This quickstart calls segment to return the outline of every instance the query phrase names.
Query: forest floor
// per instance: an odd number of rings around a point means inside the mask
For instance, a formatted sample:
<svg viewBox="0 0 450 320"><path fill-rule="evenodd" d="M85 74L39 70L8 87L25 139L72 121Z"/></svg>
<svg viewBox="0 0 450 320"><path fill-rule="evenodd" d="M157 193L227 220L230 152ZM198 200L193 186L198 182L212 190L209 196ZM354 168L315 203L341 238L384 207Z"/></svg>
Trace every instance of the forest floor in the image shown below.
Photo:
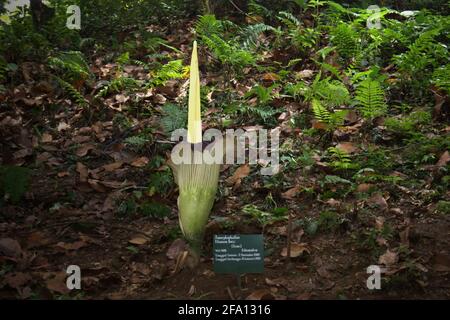
<svg viewBox="0 0 450 320"><path fill-rule="evenodd" d="M437 154L433 164L420 164L402 172L403 145L379 144L399 165L386 176L397 177L402 181L415 180L417 184L386 181L371 183L356 184L353 190L339 198L339 190L346 182L324 183L325 175L334 171L318 156L312 156L314 162L305 168L284 170L281 181L267 180L259 174L259 166L224 166L220 178L220 190L207 228L200 266L193 269L181 257L185 248L178 225L176 200L178 191L173 183L163 192L149 188L149 177L159 172L167 172L168 137L161 129L154 130L151 145L141 149L129 148L124 139L147 128L159 128L161 113L144 114L125 106L138 95L140 104L147 104L157 111L167 102L186 93L186 79L179 79L138 94L118 93L104 100L106 106L92 103L88 109L52 94L51 84L45 80L42 64L30 63L22 67L25 82L8 90L2 98L13 108L0 109L0 129L3 163L31 167L30 186L20 202L3 204L0 217L0 298L77 299L355 299L450 299L450 215L438 211L433 196L440 170L449 162L448 152ZM243 275L241 290L234 276L213 273L212 238L213 234L264 233L266 255L264 273ZM300 145L320 146L322 142L290 127L289 120L307 106L288 98L279 97L273 103L283 106L285 111L277 115L277 126L281 131L281 146L296 138ZM346 122L344 134L334 136L333 141L351 153L364 155L368 142L363 120L356 116ZM250 210L247 205L256 204L260 208L269 208L272 203L288 209L291 222L291 259L282 254L287 245L288 219L269 220L263 228L255 217L266 209ZM185 62L189 61L192 34L174 31L166 35L170 45L180 49ZM133 208L149 198L171 209L163 218L147 217ZM117 66L100 56L91 57L91 69L99 81L110 78ZM82 273L82 289L69 291L66 286L66 270L69 265L79 265ZM382 290L369 290L366 285L369 265L382 265ZM271 81L271 73L252 70L245 81L235 82L235 90L245 92L253 81ZM146 77L140 66L127 65L124 72L136 78ZM126 114L134 123L125 130L117 125L117 113ZM218 120L212 109L204 114L205 128L214 126ZM204 83L219 83L216 74L203 71L201 76ZM438 124L429 130L436 135L447 135L450 128ZM164 160L160 163L153 162L155 152ZM314 196L327 191L332 197L322 198ZM209 59L200 49L200 62ZM251 121L243 127L255 128L257 124ZM299 71L309 69L309 65L301 65ZM415 171L423 172L420 178L414 176ZM276 60L273 55L267 60Z"/></svg>

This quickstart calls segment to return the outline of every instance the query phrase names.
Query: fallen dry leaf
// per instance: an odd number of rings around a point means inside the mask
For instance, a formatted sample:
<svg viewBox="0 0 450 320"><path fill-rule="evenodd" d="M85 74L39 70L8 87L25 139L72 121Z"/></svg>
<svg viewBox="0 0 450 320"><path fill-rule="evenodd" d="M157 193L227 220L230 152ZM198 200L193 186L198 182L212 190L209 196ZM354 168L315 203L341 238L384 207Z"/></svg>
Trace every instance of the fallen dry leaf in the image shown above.
<svg viewBox="0 0 450 320"><path fill-rule="evenodd" d="M9 273L4 276L4 280L6 284L7 284L12 288L17 289L23 286L28 283L32 279L30 275L21 272L17 272L15 273Z"/></svg>
<svg viewBox="0 0 450 320"><path fill-rule="evenodd" d="M310 251L307 247L306 243L291 243L290 253L290 257L293 258L299 257L300 256L305 252L309 254L311 252ZM287 247L285 247L282 249L281 256L286 257L287 257Z"/></svg>
<svg viewBox="0 0 450 320"><path fill-rule="evenodd" d="M379 193L375 193L374 195L370 197L367 201L367 203L373 206L377 206L378 207L382 210L384 210L388 209L388 204L385 198Z"/></svg>
<svg viewBox="0 0 450 320"><path fill-rule="evenodd" d="M356 189L357 192L365 193L369 191L370 191L370 189L375 185L367 183L361 183L363 184L359 184Z"/></svg>
<svg viewBox="0 0 450 320"><path fill-rule="evenodd" d="M70 176L70 173L66 171L62 171L64 172L59 172L58 171L57 176L61 178L61 177Z"/></svg>
<svg viewBox="0 0 450 320"><path fill-rule="evenodd" d="M291 200L295 198L297 194L301 191L302 188L299 186L295 186L289 189L285 192L281 194L281 197L284 199Z"/></svg>
<svg viewBox="0 0 450 320"><path fill-rule="evenodd" d="M294 76L299 79L307 79L311 78L314 74L314 71L312 70L306 69L299 72Z"/></svg>
<svg viewBox="0 0 450 320"><path fill-rule="evenodd" d="M42 135L41 142L44 143L48 143L53 141L53 138L51 134L47 133L43 133Z"/></svg>
<svg viewBox="0 0 450 320"><path fill-rule="evenodd" d="M18 241L11 238L4 238L0 239L0 254L3 255L10 257L16 258L20 256L22 254L22 250L20 245Z"/></svg>
<svg viewBox="0 0 450 320"><path fill-rule="evenodd" d="M450 156L449 151L445 151L441 156L436 165L438 167L442 167L447 165L447 164L450 160Z"/></svg>
<svg viewBox="0 0 450 320"><path fill-rule="evenodd" d="M353 143L349 142L341 142L335 147L338 149L339 149L344 152L350 154L355 152L359 150L358 149Z"/></svg>
<svg viewBox="0 0 450 320"><path fill-rule="evenodd" d="M88 169L85 165L80 162L77 162L76 165L76 170L80 175L80 181L82 182L86 182L88 177Z"/></svg>
<svg viewBox="0 0 450 320"><path fill-rule="evenodd" d="M131 163L132 166L137 167L143 167L148 164L149 160L147 157L143 156L136 159Z"/></svg>
<svg viewBox="0 0 450 320"><path fill-rule="evenodd" d="M95 146L93 144L87 143L89 144L85 144L78 148L75 153L78 157L83 157L87 155L87 154L90 150L95 149Z"/></svg>
<svg viewBox="0 0 450 320"><path fill-rule="evenodd" d="M434 255L432 259L433 267L434 270L440 272L449 272L450 270L450 256L446 254L438 253Z"/></svg>
<svg viewBox="0 0 450 320"><path fill-rule="evenodd" d="M273 300L274 298L274 297L271 292L265 289L261 289L255 291L248 296L247 295L246 300Z"/></svg>
<svg viewBox="0 0 450 320"><path fill-rule="evenodd" d="M128 241L130 243L136 245L141 245L145 244L148 240L145 238L141 236L136 236L138 237L135 237Z"/></svg>
<svg viewBox="0 0 450 320"><path fill-rule="evenodd" d="M262 77L262 79L263 81L272 82L279 80L281 78L275 73L274 73L268 72L270 73L265 73Z"/></svg>
<svg viewBox="0 0 450 320"><path fill-rule="evenodd" d="M388 266L392 265L398 262L398 257L397 253L393 252L388 249L384 254L379 257L379 263Z"/></svg>
<svg viewBox="0 0 450 320"><path fill-rule="evenodd" d="M248 176L250 172L250 166L247 164L240 166L234 173L232 176L226 179L226 182L231 185L235 184L240 183L241 179Z"/></svg>
<svg viewBox="0 0 450 320"><path fill-rule="evenodd" d="M87 181L91 188L97 191L102 193L106 192L106 188L101 184L100 185L100 181L95 179L87 179Z"/></svg>
<svg viewBox="0 0 450 320"><path fill-rule="evenodd" d="M69 125L63 121L59 123L57 129L59 132L62 131L66 130L70 128L70 125Z"/></svg>
<svg viewBox="0 0 450 320"><path fill-rule="evenodd" d="M66 279L67 276L66 273L58 273L52 278L48 280L47 279L46 285L49 290L60 294L66 294L70 292L71 291L67 288Z"/></svg>
<svg viewBox="0 0 450 320"><path fill-rule="evenodd" d="M169 248L166 254L167 257L172 260L176 259L179 255L181 253L189 249L186 243L183 239L175 239Z"/></svg>
<svg viewBox="0 0 450 320"><path fill-rule="evenodd" d="M58 242L56 245L56 246L65 250L77 250L83 247L87 246L87 243L83 241L79 240L81 241L78 241L71 243Z"/></svg>
<svg viewBox="0 0 450 320"><path fill-rule="evenodd" d="M120 168L123 164L122 160L117 162L114 162L110 164L105 165L102 167L105 171L110 172L114 171Z"/></svg>

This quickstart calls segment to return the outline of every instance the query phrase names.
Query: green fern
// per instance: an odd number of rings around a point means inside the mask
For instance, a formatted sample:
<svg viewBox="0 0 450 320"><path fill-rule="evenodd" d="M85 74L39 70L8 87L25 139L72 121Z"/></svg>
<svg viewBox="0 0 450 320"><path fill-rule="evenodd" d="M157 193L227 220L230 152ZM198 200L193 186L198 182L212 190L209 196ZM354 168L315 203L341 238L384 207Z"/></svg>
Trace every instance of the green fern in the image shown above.
<svg viewBox="0 0 450 320"><path fill-rule="evenodd" d="M215 15L201 15L195 24L194 28L197 34L201 39L204 37L209 37L215 35L221 34L229 30L236 29L240 29L237 25L232 22L228 20L222 20L216 19Z"/></svg>
<svg viewBox="0 0 450 320"><path fill-rule="evenodd" d="M353 163L349 155L344 151L338 148L334 147L331 147L327 149L327 150L330 155L331 159L330 165L336 169L344 169L344 170L357 168L357 164Z"/></svg>
<svg viewBox="0 0 450 320"><path fill-rule="evenodd" d="M328 124L331 118L331 114L330 113L318 100L314 99L312 101L312 109L316 120L323 123Z"/></svg>
<svg viewBox="0 0 450 320"><path fill-rule="evenodd" d="M238 109L241 113L245 114L249 117L254 119L255 118L265 123L271 120L274 120L274 116L277 114L281 113L280 109L275 109L267 105L264 105L256 107L252 106L244 105L240 105L239 109Z"/></svg>
<svg viewBox="0 0 450 320"><path fill-rule="evenodd" d="M313 98L312 103L312 109L314 116L316 120L327 125L327 130L333 130L337 127L343 125L345 117L347 113L347 110L330 111L319 101Z"/></svg>
<svg viewBox="0 0 450 320"><path fill-rule="evenodd" d="M133 78L129 77L118 76L120 77L114 79L111 81L106 85L97 93L96 98L102 97L125 90L131 90L137 88L139 84L139 82Z"/></svg>
<svg viewBox="0 0 450 320"><path fill-rule="evenodd" d="M315 99L319 101L328 108L340 106L350 103L350 93L344 84L340 81L336 80L332 80L329 78L321 79L321 72L320 72L315 78L312 84L309 86L302 82L299 82L295 84L291 84L286 87L286 92L294 96L295 98L303 96L305 101L311 101Z"/></svg>
<svg viewBox="0 0 450 320"><path fill-rule="evenodd" d="M142 134L134 136L128 137L124 140L125 145L132 150L136 152L140 152L141 151L148 145L151 140L149 136L146 134Z"/></svg>
<svg viewBox="0 0 450 320"><path fill-rule="evenodd" d="M437 69L433 72L432 81L438 88L444 90L449 94L450 94L450 64L449 64Z"/></svg>
<svg viewBox="0 0 450 320"><path fill-rule="evenodd" d="M439 33L441 29L434 29L421 34L409 47L407 52L394 56L393 59L394 63L398 65L400 71L405 74L408 78L423 77L423 72L431 65L435 63L435 54L439 52L445 51L443 54L445 55L447 51L441 46L435 42L435 38Z"/></svg>
<svg viewBox="0 0 450 320"><path fill-rule="evenodd" d="M238 69L254 64L256 60L256 58L250 51L238 48L238 46L227 42L217 35L212 35L212 36L202 38L207 45L212 51L215 56L219 59L221 63L226 64Z"/></svg>
<svg viewBox="0 0 450 320"><path fill-rule="evenodd" d="M240 38L244 48L253 48L257 46L258 44L258 39L261 34L265 32L271 31L272 32L278 32L276 31L278 30L271 26L267 25L263 23L257 23L259 24L249 25L241 31Z"/></svg>
<svg viewBox="0 0 450 320"><path fill-rule="evenodd" d="M152 78L148 86L155 86L164 85L168 80L175 79L181 79L187 77L189 68L188 66L183 66L183 62L180 58L179 60L175 60L171 61L164 65L158 70L152 74Z"/></svg>
<svg viewBox="0 0 450 320"><path fill-rule="evenodd" d="M340 56L344 59L349 59L355 57L358 51L358 34L349 24L342 23L332 29L330 33L331 33L331 40L336 49Z"/></svg>
<svg viewBox="0 0 450 320"><path fill-rule="evenodd" d="M50 57L48 61L49 66L63 79L68 82L73 83L82 80L86 80L92 76L87 62L84 56L81 52L77 51L68 51L53 57Z"/></svg>
<svg viewBox="0 0 450 320"><path fill-rule="evenodd" d="M182 128L186 128L187 120L187 109L174 104L169 103L164 105L163 109L164 115L161 119L161 124L163 129L166 134L171 134L174 130Z"/></svg>
<svg viewBox="0 0 450 320"><path fill-rule="evenodd" d="M280 11L282 12L279 12L277 18L290 29L296 28L302 25L299 19L295 17L292 13L284 11Z"/></svg>
<svg viewBox="0 0 450 320"><path fill-rule="evenodd" d="M54 76L54 78L57 82L58 84L71 99L74 102L81 106L84 106L88 104L88 103L80 92L70 83L57 76Z"/></svg>
<svg viewBox="0 0 450 320"><path fill-rule="evenodd" d="M385 103L385 99L384 92L379 82L375 80L370 79L366 79L359 84L356 90L356 99L360 107L360 110L364 118L369 119L385 114L387 110L387 107Z"/></svg>
<svg viewBox="0 0 450 320"><path fill-rule="evenodd" d="M4 82L6 79L8 69L7 67L7 63L3 56L0 55L0 83Z"/></svg>
<svg viewBox="0 0 450 320"><path fill-rule="evenodd" d="M12 166L0 166L0 193L3 197L7 196L13 203L17 203L22 197L28 189L29 180L30 176L30 170L26 168L22 167Z"/></svg>
<svg viewBox="0 0 450 320"><path fill-rule="evenodd" d="M271 11L262 5L257 3L255 0L250 0L248 3L248 11L251 16L256 15L257 15L265 17L269 17L272 15Z"/></svg>

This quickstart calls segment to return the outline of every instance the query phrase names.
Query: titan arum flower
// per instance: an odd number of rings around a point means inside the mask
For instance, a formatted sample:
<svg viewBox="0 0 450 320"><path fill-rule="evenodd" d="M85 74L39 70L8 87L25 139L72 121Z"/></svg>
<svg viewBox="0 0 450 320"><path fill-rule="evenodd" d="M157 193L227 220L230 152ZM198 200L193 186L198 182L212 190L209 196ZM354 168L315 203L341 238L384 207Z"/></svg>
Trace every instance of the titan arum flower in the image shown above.
<svg viewBox="0 0 450 320"><path fill-rule="evenodd" d="M213 205L218 186L220 163L205 163L202 156L211 151L211 143L208 147L204 148L203 147L200 99L200 83L197 52L197 43L194 41L191 59L188 110L188 119L187 142L181 142L175 147L189 147L184 149L190 151L189 160L183 163L177 164L169 162L174 174L175 180L179 187L178 207L180 227L185 237L188 241L194 253L198 255L202 242L207 221Z"/></svg>

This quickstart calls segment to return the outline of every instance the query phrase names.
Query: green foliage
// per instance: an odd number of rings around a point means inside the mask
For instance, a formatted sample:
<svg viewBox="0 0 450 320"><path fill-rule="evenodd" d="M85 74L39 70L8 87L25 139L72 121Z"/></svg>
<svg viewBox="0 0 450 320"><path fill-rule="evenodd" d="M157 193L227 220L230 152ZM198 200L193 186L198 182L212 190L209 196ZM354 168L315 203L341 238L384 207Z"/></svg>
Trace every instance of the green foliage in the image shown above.
<svg viewBox="0 0 450 320"><path fill-rule="evenodd" d="M359 40L358 34L350 24L341 23L330 30L332 44L336 47L336 49L340 56L344 59L348 59L352 58L356 56L358 52L358 38Z"/></svg>
<svg viewBox="0 0 450 320"><path fill-rule="evenodd" d="M165 133L170 134L177 129L186 128L187 122L187 108L184 108L178 105L169 103L164 105L163 109L164 115L161 119L161 124Z"/></svg>
<svg viewBox="0 0 450 320"><path fill-rule="evenodd" d="M312 109L315 117L317 121L319 121L323 123L327 123L329 122L331 118L331 114L318 100L314 99L313 98L312 105Z"/></svg>
<svg viewBox="0 0 450 320"><path fill-rule="evenodd" d="M244 214L249 215L256 219L263 227L267 225L278 221L282 221L287 219L287 209L285 208L277 208L272 211L273 212L268 212L260 210L257 206L250 204L243 206L242 210ZM277 210L277 209L281 209L282 210Z"/></svg>
<svg viewBox="0 0 450 320"><path fill-rule="evenodd" d="M345 117L347 113L347 110L330 111L325 108L318 100L314 99L312 101L312 109L314 116L316 120L323 123L327 125L329 130L332 130L337 127L343 125Z"/></svg>
<svg viewBox="0 0 450 320"><path fill-rule="evenodd" d="M140 135L128 137L124 140L125 145L129 148L137 152L141 151L148 145L151 140L148 136L149 135L142 134Z"/></svg>
<svg viewBox="0 0 450 320"><path fill-rule="evenodd" d="M324 185L326 184L337 185L350 184L352 183L348 180L335 175L326 175L324 178Z"/></svg>
<svg viewBox="0 0 450 320"><path fill-rule="evenodd" d="M318 220L317 221L319 229L327 231L336 230L343 221L342 220L335 211L322 211L319 216Z"/></svg>
<svg viewBox="0 0 450 320"><path fill-rule="evenodd" d="M258 40L259 36L265 32L273 32L277 33L278 31L274 27L267 25L263 23L259 23L257 24L249 25L244 28L240 33L240 41L243 45L244 48L248 49L257 47L258 43Z"/></svg>
<svg viewBox="0 0 450 320"><path fill-rule="evenodd" d="M290 44L296 49L301 52L306 52L306 50L313 47L316 43L319 37L320 32L315 29L302 26L301 21L289 12L281 11L277 17L287 28L285 40Z"/></svg>
<svg viewBox="0 0 450 320"><path fill-rule="evenodd" d="M104 97L114 93L117 93L123 90L132 90L138 87L139 83L138 81L133 78L129 77L119 76L118 77L112 80L101 89L96 95L97 99L99 97Z"/></svg>
<svg viewBox="0 0 450 320"><path fill-rule="evenodd" d="M359 234L357 241L358 241L358 247L363 250L367 250L371 251L375 255L380 255L383 249L377 240L380 239L384 239L388 241L394 237L394 231L392 227L388 223L384 223L384 225L380 228L370 228L369 230L365 230Z"/></svg>
<svg viewBox="0 0 450 320"><path fill-rule="evenodd" d="M55 71L61 78L68 82L73 83L82 80L86 80L91 77L91 73L87 62L84 56L81 52L77 51L69 51L67 52L63 52L49 58L48 63L49 67Z"/></svg>
<svg viewBox="0 0 450 320"><path fill-rule="evenodd" d="M441 67L437 69L433 72L432 79L432 83L434 83L438 88L443 90L447 92L447 94L450 94L450 64L447 64L443 67Z"/></svg>
<svg viewBox="0 0 450 320"><path fill-rule="evenodd" d="M3 198L10 199L12 203L18 203L26 192L28 188L30 175L30 170L26 168L22 167L12 166L0 166L0 193Z"/></svg>
<svg viewBox="0 0 450 320"><path fill-rule="evenodd" d="M171 212L170 208L160 203L154 202L146 202L140 205L140 211L141 211L143 215L154 218L162 219L168 216Z"/></svg>
<svg viewBox="0 0 450 320"><path fill-rule="evenodd" d="M151 173L149 184L148 191L150 195L152 195L156 193L159 194L163 195L165 194L172 188L173 184L173 177L171 171L172 170L165 170L163 171L159 171L152 174Z"/></svg>
<svg viewBox="0 0 450 320"><path fill-rule="evenodd" d="M403 74L404 78L408 81L419 82L424 80L429 73L428 69L436 66L439 62L439 61L448 56L448 49L442 44L435 41L435 39L440 32L439 28L423 32L408 48L407 52L394 56L393 60Z"/></svg>
<svg viewBox="0 0 450 320"><path fill-rule="evenodd" d="M70 83L57 76L54 76L54 78L57 82L59 85L64 91L71 99L73 101L81 106L83 106L87 105L87 102L82 94Z"/></svg>
<svg viewBox="0 0 450 320"><path fill-rule="evenodd" d="M196 22L194 27L197 34L201 39L210 37L211 36L220 34L225 32L230 29L239 29L236 25L230 21L226 20L219 20L213 15L206 14L208 15L203 15L199 17L199 18Z"/></svg>
<svg viewBox="0 0 450 320"><path fill-rule="evenodd" d="M212 15L202 15L195 24L195 29L200 40L207 45L217 60L218 60L223 64L231 67L236 71L238 71L244 67L252 65L256 62L256 58L253 53L245 48L254 42L256 37L265 30L269 30L270 28L261 25L257 27L249 27L242 32L240 38L239 36L232 39L227 39L226 32L233 29L240 31L239 27L230 21L226 20L218 20ZM238 43L239 37L243 42L243 44Z"/></svg>
<svg viewBox="0 0 450 320"><path fill-rule="evenodd" d="M369 119L382 115L386 113L387 109L385 102L384 92L379 82L375 80L370 79L366 79L359 84L356 90L356 100L358 101L359 109L364 118Z"/></svg>
<svg viewBox="0 0 450 320"><path fill-rule="evenodd" d="M292 13L285 11L281 11L280 13L279 11L277 18L290 29L293 29L298 27L301 26L301 23L299 19L295 17Z"/></svg>
<svg viewBox="0 0 450 320"><path fill-rule="evenodd" d="M242 114L247 115L250 119L254 119L259 120L263 123L265 124L269 122L274 122L272 121L277 120L273 117L277 114L281 113L281 109L272 108L272 107L268 105L254 106L250 106L245 104L241 104L238 108L238 111Z"/></svg>
<svg viewBox="0 0 450 320"><path fill-rule="evenodd" d="M307 101L317 100L321 103L327 107L335 107L344 105L350 102L350 95L348 90L343 83L337 80L332 80L328 78L322 80L320 72L315 78L312 84L308 86L300 82L296 84L287 86L286 91L291 94L295 97L299 96L303 96L306 102Z"/></svg>
<svg viewBox="0 0 450 320"><path fill-rule="evenodd" d="M349 155L344 151L339 148L334 147L330 147L329 149L328 147L328 153L330 154L331 162L330 161L331 166L335 168L336 169L348 170L349 169L355 169L358 165L352 161Z"/></svg>
<svg viewBox="0 0 450 320"><path fill-rule="evenodd" d="M440 200L436 205L436 211L439 213L447 215L450 214L450 201Z"/></svg>
<svg viewBox="0 0 450 320"><path fill-rule="evenodd" d="M258 101L259 106L260 105L267 105L274 98L273 91L280 85L276 84L274 84L269 87L266 87L261 85L257 85L255 86L245 94L245 98L256 96Z"/></svg>
<svg viewBox="0 0 450 320"><path fill-rule="evenodd" d="M175 60L171 61L164 65L159 69L151 74L152 79L150 81L148 85L149 87L163 85L169 80L176 79L182 79L188 76L189 66L183 66L183 62L180 58L179 60Z"/></svg>
<svg viewBox="0 0 450 320"><path fill-rule="evenodd" d="M385 119L385 126L390 130L396 133L404 135L408 135L415 134L419 126L426 126L430 124L432 119L431 114L425 111L414 111L408 115L399 117L398 118L392 117Z"/></svg>
<svg viewBox="0 0 450 320"><path fill-rule="evenodd" d="M236 70L252 65L256 62L256 57L249 51L244 49L240 49L237 45L230 43L222 39L219 35L214 34L209 37L203 37L203 40L212 51L215 57L222 63L226 65L230 65L232 67Z"/></svg>

